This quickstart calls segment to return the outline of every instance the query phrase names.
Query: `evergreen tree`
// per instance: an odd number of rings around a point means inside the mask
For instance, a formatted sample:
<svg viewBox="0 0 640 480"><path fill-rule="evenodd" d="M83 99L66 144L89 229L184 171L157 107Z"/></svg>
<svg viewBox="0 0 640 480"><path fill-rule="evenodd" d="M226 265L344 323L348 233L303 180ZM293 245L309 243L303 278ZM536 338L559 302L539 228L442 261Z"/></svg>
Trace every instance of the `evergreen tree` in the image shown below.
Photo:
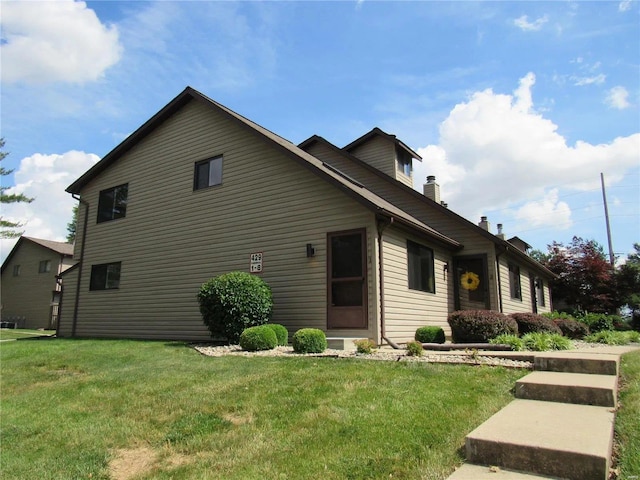
<svg viewBox="0 0 640 480"><path fill-rule="evenodd" d="M66 241L69 243L74 243L76 236L78 217L78 205L74 205L72 212L72 220L67 225L67 234Z"/></svg>
<svg viewBox="0 0 640 480"><path fill-rule="evenodd" d="M0 217L0 238L12 238L19 237L23 232L15 230L23 226L23 224L19 222L12 222ZM29 203L33 201L33 198L28 197L23 194L10 194L4 193L11 187L0 186L0 203L4 204L15 203ZM5 143L4 138L0 138L0 161L4 160L8 154L8 152L3 151ZM0 166L0 177L6 176L12 173L13 171Z"/></svg>

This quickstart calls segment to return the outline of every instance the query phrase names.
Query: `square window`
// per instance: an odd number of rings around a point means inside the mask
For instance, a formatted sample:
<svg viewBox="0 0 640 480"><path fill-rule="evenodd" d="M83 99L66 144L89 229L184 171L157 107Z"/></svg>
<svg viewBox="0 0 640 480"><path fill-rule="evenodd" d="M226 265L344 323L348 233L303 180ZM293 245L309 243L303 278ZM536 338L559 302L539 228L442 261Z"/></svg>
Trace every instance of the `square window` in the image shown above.
<svg viewBox="0 0 640 480"><path fill-rule="evenodd" d="M90 284L90 290L97 290L118 289L120 280L121 262L96 265L92 265Z"/></svg>
<svg viewBox="0 0 640 480"><path fill-rule="evenodd" d="M408 272L408 279L409 289L418 290L430 293L435 293L434 257L433 250L424 246L407 240Z"/></svg>
<svg viewBox="0 0 640 480"><path fill-rule="evenodd" d="M15 277L20 276L20 272L21 270L20 265L14 265L13 268L13 276Z"/></svg>
<svg viewBox="0 0 640 480"><path fill-rule="evenodd" d="M521 286L520 269L518 266L510 263L508 266L509 270L509 274L510 288L511 298L521 300L522 298Z"/></svg>
<svg viewBox="0 0 640 480"><path fill-rule="evenodd" d="M122 218L126 216L126 212L128 193L128 184L124 184L112 188L100 191L98 206L98 214L97 223L100 223L117 219Z"/></svg>
<svg viewBox="0 0 640 480"><path fill-rule="evenodd" d="M51 261L49 260L44 260L39 262L39 273L47 273L51 271Z"/></svg>
<svg viewBox="0 0 640 480"><path fill-rule="evenodd" d="M222 184L222 163L223 157L219 156L213 158L198 162L195 164L194 177L194 190L204 189L213 186Z"/></svg>

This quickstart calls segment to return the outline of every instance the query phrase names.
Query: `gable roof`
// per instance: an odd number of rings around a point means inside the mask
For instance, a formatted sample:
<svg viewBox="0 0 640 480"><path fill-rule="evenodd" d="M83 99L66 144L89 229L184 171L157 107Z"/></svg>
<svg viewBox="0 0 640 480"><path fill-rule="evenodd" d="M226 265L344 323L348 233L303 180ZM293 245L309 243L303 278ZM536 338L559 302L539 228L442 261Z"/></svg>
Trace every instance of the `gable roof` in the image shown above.
<svg viewBox="0 0 640 480"><path fill-rule="evenodd" d="M38 245L52 251L57 254L67 257L73 257L74 245L67 243L35 238L33 237L21 236L14 246L2 265L1 270L3 272L11 259L23 243L28 242Z"/></svg>
<svg viewBox="0 0 640 480"><path fill-rule="evenodd" d="M552 272L543 265L529 256L511 241L516 240L527 244L516 236L508 241L502 239L482 228L446 207L399 181L395 179L352 154L347 151L345 147L341 149L317 134L312 136L298 145L303 149L307 149L315 143L319 143L324 145L335 152L346 157L351 161L373 173L390 184L451 218L454 222L459 222L490 241L503 251L513 255L530 266L542 271L549 276L554 278L558 276Z"/></svg>
<svg viewBox="0 0 640 480"><path fill-rule="evenodd" d="M395 144L395 146L406 152L413 158L421 161L422 157L410 148L403 142L394 135L386 133L376 126L375 128L365 134L344 147L343 150L350 152L375 137L381 137Z"/></svg>
<svg viewBox="0 0 640 480"><path fill-rule="evenodd" d="M196 101L210 108L222 113L252 134L257 135L268 144L278 149L290 158L330 183L378 215L390 218L420 233L425 234L437 242L451 249L461 249L461 244L435 230L369 190L343 173L318 159L289 141L207 97L191 87L186 87L183 91L140 127L67 188L66 191L73 194L80 194L82 188L113 164L172 115L191 101Z"/></svg>

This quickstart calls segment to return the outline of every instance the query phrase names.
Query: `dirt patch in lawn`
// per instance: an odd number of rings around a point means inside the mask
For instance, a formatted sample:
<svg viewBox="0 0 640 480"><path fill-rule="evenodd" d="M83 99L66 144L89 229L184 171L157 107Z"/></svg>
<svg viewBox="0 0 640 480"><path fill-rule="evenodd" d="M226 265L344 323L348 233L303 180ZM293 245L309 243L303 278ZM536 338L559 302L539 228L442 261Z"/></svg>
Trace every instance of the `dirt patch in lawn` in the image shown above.
<svg viewBox="0 0 640 480"><path fill-rule="evenodd" d="M146 447L142 447L134 449L121 449L116 451L114 457L109 464L109 473L111 478L115 480L128 480L136 476L147 472L153 468L157 460L158 454L151 449Z"/></svg>

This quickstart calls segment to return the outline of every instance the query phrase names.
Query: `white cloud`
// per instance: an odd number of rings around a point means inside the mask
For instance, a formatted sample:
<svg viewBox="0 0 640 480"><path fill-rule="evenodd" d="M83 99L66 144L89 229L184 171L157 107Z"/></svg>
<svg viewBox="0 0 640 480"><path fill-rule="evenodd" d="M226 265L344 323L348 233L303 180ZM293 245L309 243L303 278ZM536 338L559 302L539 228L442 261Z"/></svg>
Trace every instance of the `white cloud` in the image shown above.
<svg viewBox="0 0 640 480"><path fill-rule="evenodd" d="M68 0L38 2L2 2L2 29L2 81L7 83L24 82L39 84L54 82L82 83L99 79L109 67L117 63L121 57L122 49L119 43L118 31L115 26L102 24L94 12L85 3Z"/></svg>
<svg viewBox="0 0 640 480"><path fill-rule="evenodd" d="M619 3L618 8L619 11L622 12L628 11L631 7L632 0L624 0Z"/></svg>
<svg viewBox="0 0 640 480"><path fill-rule="evenodd" d="M530 201L521 206L515 213L515 218L520 221L525 222L530 227L548 226L560 229L569 229L573 224L571 218L571 210L566 202L559 201L558 196L558 188L548 191L542 199Z"/></svg>
<svg viewBox="0 0 640 480"><path fill-rule="evenodd" d="M527 14L522 16L514 20L513 24L519 28L524 31L540 31L544 24L548 22L548 16L546 15L537 19L533 22L529 22Z"/></svg>
<svg viewBox="0 0 640 480"><path fill-rule="evenodd" d="M72 208L77 203L64 189L99 160L97 155L76 151L70 151L63 154L57 154L47 155L38 153L22 159L19 166L14 172L15 186L8 189L6 193L22 193L35 200L31 203L4 204L2 210L2 217L10 221L17 221L25 224L22 228L27 236L58 241L65 241L67 233L66 225L71 219ZM2 257L6 257L16 240L1 239Z"/></svg>
<svg viewBox="0 0 640 480"><path fill-rule="evenodd" d="M605 82L606 78L606 74L599 74L594 76L588 77L572 77L575 86L583 86L595 84L595 85L599 85Z"/></svg>
<svg viewBox="0 0 640 480"><path fill-rule="evenodd" d="M614 139L610 143L594 145L581 140L570 146L558 132L558 126L535 110L532 98L535 76L530 72L521 81L513 95L499 94L489 89L472 94L468 100L455 106L440 126L439 144L417 149L423 160L416 165L414 173L417 183L423 182L427 175L435 175L441 187L442 199L456 212L473 221L492 210L515 209L520 218L536 209L549 214L557 226L568 219L570 214L568 206L558 201L553 189L581 191L599 188L599 172L606 172L608 182L612 184L620 180L625 173L638 165L640 154L640 133Z"/></svg>
<svg viewBox="0 0 640 480"><path fill-rule="evenodd" d="M606 104L611 107L622 110L629 107L630 105L628 98L629 93L623 86L617 86L610 89L605 100Z"/></svg>

